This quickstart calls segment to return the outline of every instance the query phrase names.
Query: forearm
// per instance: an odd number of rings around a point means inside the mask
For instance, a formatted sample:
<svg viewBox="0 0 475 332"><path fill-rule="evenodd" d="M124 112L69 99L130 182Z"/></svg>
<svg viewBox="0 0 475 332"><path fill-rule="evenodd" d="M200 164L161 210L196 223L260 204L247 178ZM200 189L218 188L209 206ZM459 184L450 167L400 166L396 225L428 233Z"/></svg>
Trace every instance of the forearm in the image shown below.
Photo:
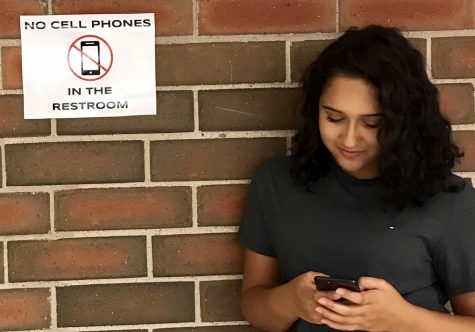
<svg viewBox="0 0 475 332"><path fill-rule="evenodd" d="M408 319L403 329L399 330L402 332L445 332L449 331L466 332L471 332L475 331L475 317L471 316L453 315L429 310L413 305L412 314L408 316Z"/></svg>
<svg viewBox="0 0 475 332"><path fill-rule="evenodd" d="M291 302L291 295L286 284L272 288L263 287L261 286L252 288L243 293L241 299L241 308L244 316L252 325L267 331L285 331L299 318L294 312L294 306Z"/></svg>

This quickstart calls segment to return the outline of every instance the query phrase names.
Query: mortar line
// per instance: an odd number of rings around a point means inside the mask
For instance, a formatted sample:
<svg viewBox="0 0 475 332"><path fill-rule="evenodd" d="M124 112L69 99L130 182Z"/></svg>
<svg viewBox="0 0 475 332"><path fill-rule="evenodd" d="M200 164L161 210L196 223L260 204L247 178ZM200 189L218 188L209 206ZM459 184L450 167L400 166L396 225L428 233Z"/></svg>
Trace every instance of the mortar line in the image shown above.
<svg viewBox="0 0 475 332"><path fill-rule="evenodd" d="M247 89L260 89L281 88L285 89L302 87L301 83L297 82L285 83L287 82L250 83L247 83L231 83L213 84L191 85L165 85L156 87L156 91L171 91L194 90L198 91L209 90L231 90L240 89L238 90Z"/></svg>
<svg viewBox="0 0 475 332"><path fill-rule="evenodd" d="M23 90L19 89L8 89L6 90L0 90L0 95L21 95L23 94Z"/></svg>
<svg viewBox="0 0 475 332"><path fill-rule="evenodd" d="M447 83L445 84L463 83L471 83L475 84L475 79L469 78L447 79L449 78L443 79L439 79L435 78L431 81L436 84L442 84Z"/></svg>
<svg viewBox="0 0 475 332"><path fill-rule="evenodd" d="M192 227L195 228L199 227L198 222L198 212L197 193L198 189L196 185L192 185L191 187L192 193Z"/></svg>
<svg viewBox="0 0 475 332"><path fill-rule="evenodd" d="M432 55L432 40L430 37L426 39L426 62L427 72L430 80L433 80L432 67L432 61L431 63Z"/></svg>
<svg viewBox="0 0 475 332"><path fill-rule="evenodd" d="M338 38L342 32L313 32L309 33L298 33L276 34L256 34L226 35L199 35L169 36L155 37L156 44L188 44L205 43L236 42L240 43L253 42L291 41L293 42L311 40L325 40ZM437 31L433 30L417 31L402 31L403 36L411 38L425 38L430 37L434 38L453 37L471 37L475 36L475 29L465 29L463 30L445 30ZM18 39L4 39L0 40L0 46L20 46L22 42Z"/></svg>
<svg viewBox="0 0 475 332"><path fill-rule="evenodd" d="M57 120L55 119L51 119L50 126L51 124L51 135L52 137L56 137L58 136L57 133Z"/></svg>
<svg viewBox="0 0 475 332"><path fill-rule="evenodd" d="M473 92L473 102L474 106L473 111L474 119L475 121L475 82L472 82ZM475 181L474 184L475 186Z"/></svg>
<svg viewBox="0 0 475 332"><path fill-rule="evenodd" d="M153 278L153 255L152 236L149 234L147 234L146 237L146 245L147 265L147 277L149 278Z"/></svg>
<svg viewBox="0 0 475 332"><path fill-rule="evenodd" d="M194 290L195 310L195 323L200 323L202 322L201 317L201 310L200 291L200 281L195 281L194 284Z"/></svg>
<svg viewBox="0 0 475 332"><path fill-rule="evenodd" d="M339 25L340 21L339 4L339 0L335 0L335 29L338 34L340 32Z"/></svg>
<svg viewBox="0 0 475 332"><path fill-rule="evenodd" d="M292 149L292 137L288 136L290 137L287 137L286 142L286 155L289 156L291 155Z"/></svg>
<svg viewBox="0 0 475 332"><path fill-rule="evenodd" d="M194 123L194 133L196 133L200 132L199 127L199 113L198 94L198 90L194 89L193 92L193 105Z"/></svg>
<svg viewBox="0 0 475 332"><path fill-rule="evenodd" d="M49 199L50 217L50 233L55 233L55 211L54 207L55 197L55 193L52 189L50 192L49 190Z"/></svg>
<svg viewBox="0 0 475 332"><path fill-rule="evenodd" d="M473 124L464 124L452 125L453 132L454 131L471 131L475 130L475 124L471 123Z"/></svg>
<svg viewBox="0 0 475 332"><path fill-rule="evenodd" d="M288 83L284 82L271 82L269 83L223 83L219 84L187 85L170 85L156 86L156 91L187 91L194 90L198 91L207 90L232 90L255 89L272 89L279 88L286 89L297 88L301 87L301 83L297 82L292 82ZM0 90L0 95L23 95L23 89L8 89L6 90ZM460 79L467 81L475 81L475 79Z"/></svg>
<svg viewBox="0 0 475 332"><path fill-rule="evenodd" d="M214 281L221 281L242 280L242 275L199 275L197 276L165 277L142 277L126 278L104 279L92 279L70 280L39 281L19 282L14 282L7 285L5 284L0 284L0 289L45 288L49 288L53 287L58 288L81 286L110 285L133 284L162 283L175 283L180 282L187 283L203 281L211 282Z"/></svg>
<svg viewBox="0 0 475 332"><path fill-rule="evenodd" d="M462 177L475 177L475 171L473 172L454 172L454 174L459 176Z"/></svg>
<svg viewBox="0 0 475 332"><path fill-rule="evenodd" d="M149 234L153 236L192 235L215 234L229 234L236 233L238 229L238 226L204 226L200 227L165 228L149 229L133 229L111 230L79 231L64 231L52 233L16 235L0 235L0 241L50 241L62 239L96 238L129 237L145 237Z"/></svg>
<svg viewBox="0 0 475 332"><path fill-rule="evenodd" d="M47 6L48 14L48 15L52 15L53 13L52 4L52 0L48 0Z"/></svg>
<svg viewBox="0 0 475 332"><path fill-rule="evenodd" d="M16 330L13 332L62 332L97 331L121 331L125 329L131 329L135 330L140 329L145 329L152 330L156 329L175 328L188 328L203 327L238 326L249 325L248 321L227 321L223 322L208 322L198 323L194 322L174 323L167 323L145 324L122 325L86 326L75 327L72 330L70 327L64 328L56 328L53 330L48 330L42 329L38 330Z"/></svg>
<svg viewBox="0 0 475 332"><path fill-rule="evenodd" d="M3 258L4 276L4 284L8 284L9 283L8 272L8 251L7 247L8 241L4 240L3 243Z"/></svg>
<svg viewBox="0 0 475 332"><path fill-rule="evenodd" d="M0 39L0 47L20 46L21 44L21 40L19 39Z"/></svg>
<svg viewBox="0 0 475 332"><path fill-rule="evenodd" d="M145 179L145 183L151 183L151 160L150 153L150 139L144 139L144 169Z"/></svg>
<svg viewBox="0 0 475 332"><path fill-rule="evenodd" d="M193 36L198 36L199 34L199 5L198 0L193 0Z"/></svg>
<svg viewBox="0 0 475 332"><path fill-rule="evenodd" d="M285 82L287 83L291 83L291 43L290 41L286 41L285 44L285 58L286 74L286 78Z"/></svg>
<svg viewBox="0 0 475 332"><path fill-rule="evenodd" d="M2 57L3 49L0 44L0 91L3 91L3 77L2 66L3 68L2 63Z"/></svg>
<svg viewBox="0 0 475 332"><path fill-rule="evenodd" d="M7 184L6 162L6 144L4 143L4 139L2 139L0 144L1 152L1 163L2 171L1 169L2 175L2 188L0 188L0 190L6 188Z"/></svg>
<svg viewBox="0 0 475 332"><path fill-rule="evenodd" d="M188 140L217 139L260 138L282 138L287 136L293 134L294 130L257 130L255 131L215 131L195 132L173 133L134 134L118 134L106 135L108 134L94 135L64 136L50 137L52 136L23 137L9 137L1 139L4 144L48 143L56 143L67 142L71 143L80 142L85 142L92 143L96 142L127 141L143 141L147 139L151 141L172 140Z"/></svg>
<svg viewBox="0 0 475 332"><path fill-rule="evenodd" d="M57 308L56 293L56 289L53 285L51 288L50 286L50 302L51 318L50 327L54 329L58 328L57 327Z"/></svg>
<svg viewBox="0 0 475 332"><path fill-rule="evenodd" d="M185 36L155 37L156 44L195 44L218 43L237 43L260 42L278 42L287 41L298 42L303 41L335 39L343 34L339 29L338 32L321 32L299 33L265 34L251 34L229 35L201 35L195 36L191 35ZM475 36L475 29L466 29L464 30L445 30L437 31L433 30L417 31L402 31L403 36L410 38L424 38L431 37L435 38L456 37L470 37ZM338 9L338 20L340 20L340 13Z"/></svg>
<svg viewBox="0 0 475 332"><path fill-rule="evenodd" d="M89 189L114 189L149 188L161 188L190 187L193 185L221 185L244 184L248 184L250 180L248 179L244 179L240 180L214 180L192 181L180 181L156 182L148 184L143 182L133 183L111 183L105 184L101 183L93 184L81 184L59 185L29 186L11 186L3 188L0 188L0 193L11 193L38 192L49 193L51 189L58 191L82 190Z"/></svg>

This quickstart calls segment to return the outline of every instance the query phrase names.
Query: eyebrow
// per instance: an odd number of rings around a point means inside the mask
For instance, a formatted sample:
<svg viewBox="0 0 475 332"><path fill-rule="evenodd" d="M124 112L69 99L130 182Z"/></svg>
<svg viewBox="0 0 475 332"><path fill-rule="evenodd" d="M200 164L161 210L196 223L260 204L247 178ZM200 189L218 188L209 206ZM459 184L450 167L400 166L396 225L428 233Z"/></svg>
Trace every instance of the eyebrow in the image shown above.
<svg viewBox="0 0 475 332"><path fill-rule="evenodd" d="M326 105L322 105L322 108L330 110L335 112L344 114L344 112L340 110L334 108ZM369 114L364 114L360 116L367 117L380 117L383 115L380 113L373 113Z"/></svg>

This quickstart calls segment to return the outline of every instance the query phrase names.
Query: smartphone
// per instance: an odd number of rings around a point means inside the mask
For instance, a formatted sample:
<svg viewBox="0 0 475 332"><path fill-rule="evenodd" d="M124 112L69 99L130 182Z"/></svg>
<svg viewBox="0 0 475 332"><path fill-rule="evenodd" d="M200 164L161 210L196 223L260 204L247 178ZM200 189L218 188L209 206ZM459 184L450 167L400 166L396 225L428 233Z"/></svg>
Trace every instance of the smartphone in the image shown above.
<svg viewBox="0 0 475 332"><path fill-rule="evenodd" d="M81 41L80 45L81 49L81 69L82 75L100 75L100 48L99 41Z"/></svg>
<svg viewBox="0 0 475 332"><path fill-rule="evenodd" d="M333 291L339 288L343 288L348 289L355 292L360 292L360 289L358 285L357 281L350 279L345 279L335 278L323 276L318 276L314 278L317 289L321 291Z"/></svg>

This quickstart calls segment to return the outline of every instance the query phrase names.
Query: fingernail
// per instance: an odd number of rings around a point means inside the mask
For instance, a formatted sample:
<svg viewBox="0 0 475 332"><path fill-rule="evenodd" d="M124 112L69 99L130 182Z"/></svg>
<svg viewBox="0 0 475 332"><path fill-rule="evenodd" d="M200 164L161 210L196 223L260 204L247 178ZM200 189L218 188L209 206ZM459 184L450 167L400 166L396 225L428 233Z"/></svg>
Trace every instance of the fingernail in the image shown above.
<svg viewBox="0 0 475 332"><path fill-rule="evenodd" d="M318 302L323 305L327 304L326 303L326 300L322 298L318 299Z"/></svg>
<svg viewBox="0 0 475 332"><path fill-rule="evenodd" d="M316 307L315 311L319 313L322 313L323 311L321 307Z"/></svg>

